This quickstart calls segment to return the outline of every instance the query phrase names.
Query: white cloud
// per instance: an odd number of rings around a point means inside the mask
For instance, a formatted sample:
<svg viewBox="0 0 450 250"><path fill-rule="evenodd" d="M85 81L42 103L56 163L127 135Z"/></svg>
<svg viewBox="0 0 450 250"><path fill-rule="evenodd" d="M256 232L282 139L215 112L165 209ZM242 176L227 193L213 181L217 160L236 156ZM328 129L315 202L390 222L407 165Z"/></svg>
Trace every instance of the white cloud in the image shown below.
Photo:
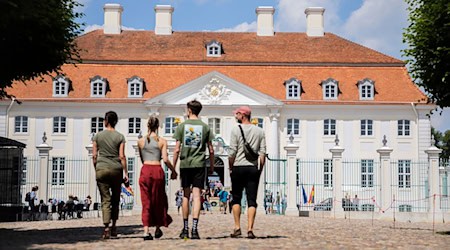
<svg viewBox="0 0 450 250"><path fill-rule="evenodd" d="M88 6L92 0L78 0L76 1L84 6L78 7L74 10L77 12L82 12L88 8Z"/></svg>
<svg viewBox="0 0 450 250"><path fill-rule="evenodd" d="M218 32L255 32L257 28L257 22L255 21L251 23L249 23L245 22L237 25L235 27L229 28L225 28L217 30L215 31Z"/></svg>
<svg viewBox="0 0 450 250"><path fill-rule="evenodd" d="M407 21L408 13L406 9L408 5L402 0L365 0L360 8L352 13L345 23L340 31L341 35L347 38L363 45L387 54L399 58L401 54L400 50L406 47L402 42L402 38L403 28L407 26Z"/></svg>
<svg viewBox="0 0 450 250"><path fill-rule="evenodd" d="M95 24L94 25L90 25L85 27L83 34L85 34L95 30L102 29L103 29L103 25L99 25ZM145 30L143 29L138 29L131 27L122 26L122 30Z"/></svg>
<svg viewBox="0 0 450 250"><path fill-rule="evenodd" d="M435 111L434 110L434 114L431 117L431 123L434 128L441 132L446 132L444 131L450 130L450 121L449 116L450 118L450 108L444 108L446 109ZM442 111L442 114L440 114L440 111Z"/></svg>

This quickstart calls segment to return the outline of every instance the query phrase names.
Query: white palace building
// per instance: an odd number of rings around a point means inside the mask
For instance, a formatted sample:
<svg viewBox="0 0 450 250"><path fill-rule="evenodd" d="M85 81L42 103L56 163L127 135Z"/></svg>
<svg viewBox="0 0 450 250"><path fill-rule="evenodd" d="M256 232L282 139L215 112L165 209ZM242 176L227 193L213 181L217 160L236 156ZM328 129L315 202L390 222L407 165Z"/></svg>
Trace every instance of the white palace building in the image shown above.
<svg viewBox="0 0 450 250"><path fill-rule="evenodd" d="M435 194L441 195L440 209L448 212L449 206L446 198L448 187L446 174L439 173L439 150L432 145L430 118L426 115L435 107L410 79L404 62L325 31L324 26L324 8L314 7L305 9L307 27L305 32L274 32L274 8L265 6L256 8L257 32L195 32L173 31L172 24L173 7L166 5L156 5L154 30L121 30L123 9L119 4L105 4L104 9L104 28L80 36L76 41L81 51L82 62L76 65L68 64L62 67L65 74L46 77L44 82L18 83L8 90L21 104L13 100L0 100L0 135L25 144L22 182L23 190L39 184L39 197L65 199L70 192L82 198L89 194L98 202L93 166L90 158L91 136L103 129L103 115L110 110L117 111L120 120L116 128L126 136L126 155L135 194L133 204L136 209L140 207L138 179L141 165L136 149L137 138L145 134L147 120L150 115L156 115L161 121L160 136L167 138L172 149L174 142L172 136L178 121L186 119L186 103L195 98L203 103L201 118L212 127L216 135L216 172L226 187L230 187L226 146L229 142L231 128L237 124L232 112L237 106L248 105L252 108L253 124L264 128L270 160L261 179L258 202L262 208L264 191L286 196L288 212L299 211L328 210L326 205L318 203L330 197L334 205L331 210L343 210L339 204L357 195L359 199L358 210L426 212L432 210L430 198ZM174 207L174 193L180 187L178 181L168 181L169 206ZM304 198L310 199L314 186L314 202L304 202Z"/></svg>

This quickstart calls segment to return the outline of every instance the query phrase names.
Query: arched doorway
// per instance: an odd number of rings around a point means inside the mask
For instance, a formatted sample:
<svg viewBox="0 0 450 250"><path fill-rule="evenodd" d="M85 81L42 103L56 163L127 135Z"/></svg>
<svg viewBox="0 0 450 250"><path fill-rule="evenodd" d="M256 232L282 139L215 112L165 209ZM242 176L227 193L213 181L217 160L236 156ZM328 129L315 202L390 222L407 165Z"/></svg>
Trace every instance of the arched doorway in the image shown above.
<svg viewBox="0 0 450 250"><path fill-rule="evenodd" d="M208 184L210 180L214 181L219 180L222 182L220 183L224 183L224 164L223 160L219 157L215 157L214 171L215 172L211 175L208 174L207 182ZM210 162L208 157L205 162L206 168L207 173L208 173L210 165Z"/></svg>

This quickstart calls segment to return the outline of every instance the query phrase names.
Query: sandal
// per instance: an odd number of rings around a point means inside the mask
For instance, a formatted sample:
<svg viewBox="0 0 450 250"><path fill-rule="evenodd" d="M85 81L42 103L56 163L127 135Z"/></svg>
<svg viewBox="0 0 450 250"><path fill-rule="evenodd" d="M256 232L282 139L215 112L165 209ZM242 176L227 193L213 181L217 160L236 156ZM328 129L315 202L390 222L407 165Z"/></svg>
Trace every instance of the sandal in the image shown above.
<svg viewBox="0 0 450 250"><path fill-rule="evenodd" d="M248 231L248 238L251 239L255 239L256 237L253 233L252 231Z"/></svg>
<svg viewBox="0 0 450 250"><path fill-rule="evenodd" d="M110 229L107 227L106 227L103 232L101 238L104 239L110 239Z"/></svg>
<svg viewBox="0 0 450 250"><path fill-rule="evenodd" d="M234 229L233 233L231 234L230 235L231 238L236 238L242 235L241 230L242 229Z"/></svg>
<svg viewBox="0 0 450 250"><path fill-rule="evenodd" d="M156 228L155 233L156 234L154 234L156 239L161 238L163 235L163 233L161 229L160 228Z"/></svg>

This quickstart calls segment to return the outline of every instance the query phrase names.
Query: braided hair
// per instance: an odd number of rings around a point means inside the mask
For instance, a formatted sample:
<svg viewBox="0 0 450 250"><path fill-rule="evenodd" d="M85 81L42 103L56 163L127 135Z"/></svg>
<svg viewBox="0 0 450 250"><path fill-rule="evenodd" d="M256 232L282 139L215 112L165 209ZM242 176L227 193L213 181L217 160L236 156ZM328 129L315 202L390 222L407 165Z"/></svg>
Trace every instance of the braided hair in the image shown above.
<svg viewBox="0 0 450 250"><path fill-rule="evenodd" d="M150 117L148 121L148 125L147 123L148 128L147 141L150 142L150 136L151 132L156 132L154 133L158 134L159 120L156 116L150 116ZM156 138L156 141L159 141L158 135Z"/></svg>

